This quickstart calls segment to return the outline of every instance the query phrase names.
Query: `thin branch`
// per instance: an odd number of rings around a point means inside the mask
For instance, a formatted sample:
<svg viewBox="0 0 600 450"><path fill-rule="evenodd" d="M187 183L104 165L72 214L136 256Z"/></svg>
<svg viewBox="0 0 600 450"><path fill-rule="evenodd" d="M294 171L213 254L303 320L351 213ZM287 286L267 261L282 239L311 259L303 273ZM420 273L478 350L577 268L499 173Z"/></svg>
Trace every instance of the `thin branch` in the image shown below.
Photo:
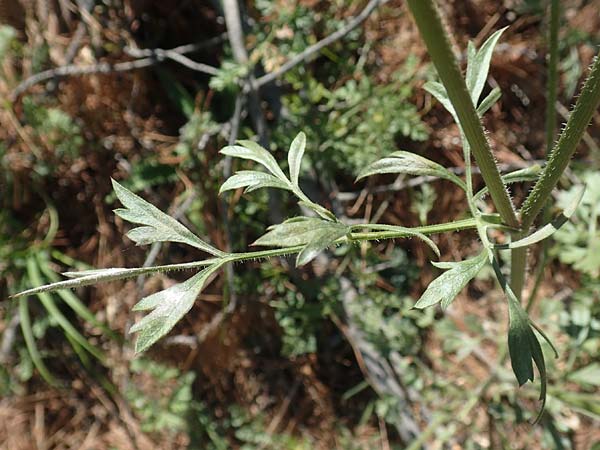
<svg viewBox="0 0 600 450"><path fill-rule="evenodd" d="M146 57L152 57L158 61L162 61L169 59L182 65L192 70L213 76L218 74L219 70L212 66L202 63L194 61L180 53L176 51L157 48L158 49L140 49L128 47L125 50L129 55L137 58Z"/></svg>
<svg viewBox="0 0 600 450"><path fill-rule="evenodd" d="M117 63L101 63L83 66L77 65L67 65L40 72L28 78L19 84L13 91L11 95L11 101L15 101L19 96L33 86L40 83L57 78L69 76L96 74L106 74L118 72L124 72L138 69L154 65L160 62L153 58L144 58L139 60Z"/></svg>
<svg viewBox="0 0 600 450"><path fill-rule="evenodd" d="M238 0L223 0L223 6L229 41L231 46L236 63L243 65L248 64L248 54L245 47L242 23L238 2ZM248 82L244 90L248 95L248 109L261 145L265 145L267 129L264 114L262 110L258 89L252 72L248 78Z"/></svg>
<svg viewBox="0 0 600 450"><path fill-rule="evenodd" d="M105 74L135 70L158 64L167 59L174 61L192 70L212 75L218 74L218 68L194 61L184 56L183 54L195 52L215 45L223 41L225 33L203 42L183 45L172 49L138 49L126 47L125 51L138 60L116 63L101 63L83 66L77 65L66 65L37 73L21 82L13 91L10 98L12 102L34 85L50 80L62 77L95 74Z"/></svg>
<svg viewBox="0 0 600 450"><path fill-rule="evenodd" d="M345 26L320 41L309 47L299 54L292 58L278 69L257 79L255 86L260 87L273 81L292 69L299 64L305 61L325 47L344 37L354 29L364 22L375 9L381 4L385 3L388 0L370 0L364 9L356 16L349 20Z"/></svg>

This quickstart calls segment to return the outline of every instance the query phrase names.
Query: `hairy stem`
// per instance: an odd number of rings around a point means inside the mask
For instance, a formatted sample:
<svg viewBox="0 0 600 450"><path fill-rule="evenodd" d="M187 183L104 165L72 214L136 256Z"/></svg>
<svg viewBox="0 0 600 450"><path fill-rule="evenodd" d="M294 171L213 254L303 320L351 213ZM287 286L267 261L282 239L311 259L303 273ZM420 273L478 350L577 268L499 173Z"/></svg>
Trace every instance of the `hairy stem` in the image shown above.
<svg viewBox="0 0 600 450"><path fill-rule="evenodd" d="M527 198L521 211L522 229L527 230L532 224L546 202L550 197L553 190L567 166L578 145L589 122L600 104L600 55L597 55L592 66L590 73L585 83L572 113L565 128L561 134L549 157L548 161L533 189Z"/></svg>
<svg viewBox="0 0 600 450"><path fill-rule="evenodd" d="M532 225L535 219L550 198L552 190L556 187L561 176L568 165L593 115L600 103L600 57L596 56L589 75L584 85L574 109L563 131L549 156L548 161L533 189L525 201L521 211L522 233L526 233ZM526 248L512 250L511 261L511 287L519 299L524 283L526 260L527 252ZM516 237L523 237L522 234Z"/></svg>
<svg viewBox="0 0 600 450"><path fill-rule="evenodd" d="M491 197L495 206L505 223L510 226L518 227L519 223L511 200L503 183L492 152L470 96L450 44L449 39L437 9L432 0L408 0L408 4L433 62L455 110L464 133L481 171L482 176L490 192Z"/></svg>
<svg viewBox="0 0 600 450"><path fill-rule="evenodd" d="M547 90L546 99L546 122L545 126L546 136L546 152L549 153L554 142L556 130L556 110L558 70L558 48L559 16L560 6L558 0L552 0L550 8L549 47L549 53L547 75L547 82L546 86Z"/></svg>
<svg viewBox="0 0 600 450"><path fill-rule="evenodd" d="M550 154L556 135L556 110L558 79L558 39L560 11L560 5L558 0L551 0L548 42L548 58L546 92L546 109L545 122L546 140L545 153ZM520 301L524 284L527 254L525 248L522 252L511 252L511 282L513 291ZM548 241L544 240L541 245L535 276L534 285L526 304L526 311L529 311L532 306L540 284L543 278L544 269L548 256ZM545 205L542 222L546 223L549 219L549 204ZM523 236L514 236L515 239Z"/></svg>

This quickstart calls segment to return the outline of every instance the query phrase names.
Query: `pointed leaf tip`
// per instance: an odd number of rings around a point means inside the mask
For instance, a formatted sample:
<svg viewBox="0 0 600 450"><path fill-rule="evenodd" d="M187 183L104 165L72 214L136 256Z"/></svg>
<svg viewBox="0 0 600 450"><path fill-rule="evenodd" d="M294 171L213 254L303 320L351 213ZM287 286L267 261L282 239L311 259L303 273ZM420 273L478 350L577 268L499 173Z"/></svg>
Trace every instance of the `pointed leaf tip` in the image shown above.
<svg viewBox="0 0 600 450"><path fill-rule="evenodd" d="M210 275L219 269L226 262L222 260L206 268L184 282L172 286L142 299L133 307L133 311L153 310L130 328L130 333L139 333L135 345L135 353L142 353L148 349L161 338L167 334L192 307L197 297L204 287Z"/></svg>
<svg viewBox="0 0 600 450"><path fill-rule="evenodd" d="M192 246L215 256L224 256L223 252L203 241L178 221L127 189L111 178L115 194L124 207L115 210L115 214L126 221L143 226L134 228L127 234L136 244L141 245L164 241L183 243Z"/></svg>
<svg viewBox="0 0 600 450"><path fill-rule="evenodd" d="M431 282L414 307L418 309L423 309L441 302L442 309L445 309L452 303L458 294L468 283L472 279L476 276L486 263L486 253L485 251L475 257L460 262L452 263L437 263L434 265L448 270Z"/></svg>
<svg viewBox="0 0 600 450"><path fill-rule="evenodd" d="M305 151L306 143L306 135L301 130L292 142L288 154L288 162L290 174L291 183L298 187L298 182L302 159Z"/></svg>

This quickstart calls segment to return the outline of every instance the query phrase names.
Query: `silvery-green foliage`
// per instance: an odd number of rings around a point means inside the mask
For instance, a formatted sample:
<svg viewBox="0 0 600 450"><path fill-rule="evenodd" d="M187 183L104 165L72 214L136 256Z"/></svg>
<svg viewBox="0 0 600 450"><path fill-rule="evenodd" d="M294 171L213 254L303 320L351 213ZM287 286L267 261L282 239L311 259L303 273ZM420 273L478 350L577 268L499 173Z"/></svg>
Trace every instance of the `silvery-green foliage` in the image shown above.
<svg viewBox="0 0 600 450"><path fill-rule="evenodd" d="M432 282L417 302L414 307L418 309L422 309L436 304L440 302L443 309L447 308L458 294L468 283L472 279L477 275L487 262L487 255L485 251L477 256L460 262L448 262L432 263L437 267L446 271Z"/></svg>
<svg viewBox="0 0 600 450"><path fill-rule="evenodd" d="M433 176L451 181L463 189L465 189L465 184L460 178L439 164L416 154L404 151L397 151L389 155L389 157L383 158L369 165L360 172L357 179L361 179L365 177L377 174L398 173L421 176Z"/></svg>
<svg viewBox="0 0 600 450"><path fill-rule="evenodd" d="M219 152L227 156L255 161L267 169L270 173L255 171L239 171L226 180L220 189L220 193L230 190L245 187L245 192L250 192L263 187L272 187L292 191L300 200L299 204L309 208L325 220L338 221L332 213L320 205L313 202L304 194L299 185L299 177L302 159L306 145L306 135L301 131L292 142L288 154L290 176L289 180L269 151L253 141L247 140L239 140L236 145L225 147Z"/></svg>
<svg viewBox="0 0 600 450"><path fill-rule="evenodd" d="M135 352L144 352L158 340L169 332L175 325L191 308L210 275L219 269L226 262L222 260L204 269L184 282L175 285L146 297L141 300L133 307L133 311L143 311L152 310L149 314L145 316L130 329L130 333L139 333L135 345Z"/></svg>
<svg viewBox="0 0 600 450"><path fill-rule="evenodd" d="M481 94L488 76L493 51L499 39L506 28L503 28L492 34L484 43L478 51L470 41L468 45L467 58L466 85L480 118L499 100L501 94L500 88L494 88L478 105ZM460 125L458 118L444 86L438 82L428 81L423 88L436 98L453 117L456 123Z"/></svg>
<svg viewBox="0 0 600 450"><path fill-rule="evenodd" d="M506 184L510 184L520 182L534 181L537 180L542 169L539 164L534 164L534 165L521 169L502 175L502 181ZM476 201L487 195L489 191L487 187L484 187L474 195L473 199Z"/></svg>
<svg viewBox="0 0 600 450"><path fill-rule="evenodd" d="M150 244L156 242L174 242L183 243L197 248L215 256L223 256L223 252L204 242L195 235L179 222L119 184L112 179L113 188L118 198L125 208L119 208L114 211L116 215L129 222L142 225L129 231L126 235L138 245Z"/></svg>
<svg viewBox="0 0 600 450"><path fill-rule="evenodd" d="M219 193L222 193L227 191L245 187L245 192L251 192L257 189L265 187L272 187L286 190L290 190L291 188L286 182L268 173L255 171L247 171L239 171L224 182L221 187Z"/></svg>
<svg viewBox="0 0 600 450"><path fill-rule="evenodd" d="M288 161L290 176L291 181L293 185L298 186L300 169L303 156L305 151L306 145L306 136L304 132L300 132L291 143L289 152L288 153Z"/></svg>
<svg viewBox="0 0 600 450"><path fill-rule="evenodd" d="M477 105L480 96L488 76L491 59L494 49L503 32L508 28L506 27L493 33L483 44L479 50L476 50L473 44L469 41L468 48L468 55L466 77L466 83L474 104Z"/></svg>
<svg viewBox="0 0 600 450"><path fill-rule="evenodd" d="M130 331L138 334L135 346L136 352L143 352L168 333L191 308L210 277L226 263L297 253L296 265L301 266L313 260L319 253L332 246L356 241L416 236L428 244L439 257L439 248L426 234L460 229L457 222L412 228L382 224L361 224L349 226L343 223L324 207L311 201L302 190L299 183L302 160L306 147L306 137L301 131L291 143L288 155L289 178L284 172L270 152L255 142L246 140L222 149L222 154L259 163L266 171L240 170L223 183L220 192L241 188L248 192L265 187L282 189L290 192L298 198L298 204L311 210L317 217L299 216L269 227L266 233L255 241L252 245L272 248L248 253L226 253L205 242L180 223L113 180L114 191L124 207L114 211L120 218L140 226L134 228L126 235L139 245L168 241L187 244L207 253L213 257L202 261L145 268L115 268L65 273L70 279L31 289L16 295L21 296L131 277L155 272L184 269L201 270L186 280L144 298L133 307L134 311L149 311ZM528 317L506 284L493 255L494 248L516 248L530 245L554 233L573 213L582 196L583 190L554 221L516 243L498 245L490 243L485 232L489 228L501 228L505 226L497 215L483 213L476 209L475 202L486 193L485 187L474 196L467 195L473 216L470 220L477 229L485 248L477 256L458 262L433 263L446 271L429 285L413 308L420 309L440 303L442 308L447 308L458 294L479 272L490 261L509 300L509 346L514 371L520 384L533 379L533 361L538 368L542 382L541 400L545 402L546 378L543 354ZM416 154L399 151L368 166L359 174L359 178L375 174L398 173L421 176L431 176L451 181L470 194L470 184L439 164ZM505 182L529 180L540 172L538 166L505 174ZM475 90L480 84L477 80L472 82ZM488 60L482 57L483 65Z"/></svg>
<svg viewBox="0 0 600 450"><path fill-rule="evenodd" d="M296 262L297 266L303 265L311 261L316 255L339 239L344 237L350 233L350 228L342 223L329 221L318 218L310 217L296 217L279 224L269 227L268 232L253 243L255 245L286 248L284 247L304 246L298 255Z"/></svg>

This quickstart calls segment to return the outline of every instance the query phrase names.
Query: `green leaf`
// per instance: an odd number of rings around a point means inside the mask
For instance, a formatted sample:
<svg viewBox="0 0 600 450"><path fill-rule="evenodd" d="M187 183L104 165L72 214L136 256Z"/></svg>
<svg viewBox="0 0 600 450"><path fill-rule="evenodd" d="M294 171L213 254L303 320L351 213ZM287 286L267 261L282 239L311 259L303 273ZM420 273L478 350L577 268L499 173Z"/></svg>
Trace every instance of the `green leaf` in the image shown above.
<svg viewBox="0 0 600 450"><path fill-rule="evenodd" d="M477 108L477 113L480 118L499 100L502 94L500 89L496 86L484 99Z"/></svg>
<svg viewBox="0 0 600 450"><path fill-rule="evenodd" d="M335 241L347 235L350 231L349 227L339 223L329 222L323 221L328 225L314 229L310 240L297 256L296 265L298 267L306 264L316 257L317 255L328 247L334 244Z"/></svg>
<svg viewBox="0 0 600 450"><path fill-rule="evenodd" d="M357 180L369 176L376 174L397 173L401 173L420 176L432 176L449 180L455 183L465 190L465 184L460 178L437 163L416 154L404 151L392 152L391 156L376 161L368 166L359 173Z"/></svg>
<svg viewBox="0 0 600 450"><path fill-rule="evenodd" d="M221 267L226 261L219 261L203 270L184 282L174 285L169 288L146 297L141 300L133 307L133 311L153 310L130 328L130 333L139 333L135 345L136 354L143 352L168 333L183 316L190 310L210 275Z"/></svg>
<svg viewBox="0 0 600 450"><path fill-rule="evenodd" d="M220 194L226 191L246 187L245 192L250 192L263 187L271 187L288 190L291 189L288 183L281 180L270 174L256 171L238 171L224 182L219 191Z"/></svg>
<svg viewBox="0 0 600 450"><path fill-rule="evenodd" d="M502 179L505 184L509 184L519 182L534 181L538 179L542 169L539 163L526 168L521 169L502 175ZM474 201L478 200L489 192L487 187L484 187L474 195Z"/></svg>
<svg viewBox="0 0 600 450"><path fill-rule="evenodd" d="M508 296L509 314L509 321L508 344L512 367L520 387L528 381L534 381L534 377L532 360L536 365L540 374L541 388L539 399L542 403L539 413L534 422L538 422L544 410L546 399L547 381L547 377L544 358L541 346L531 327L527 314L513 294ZM511 292L507 285L506 293Z"/></svg>
<svg viewBox="0 0 600 450"><path fill-rule="evenodd" d="M291 182L296 186L298 186L298 179L301 166L301 162L305 151L306 143L306 136L304 132L300 132L292 142L288 154L288 160L290 175Z"/></svg>
<svg viewBox="0 0 600 450"><path fill-rule="evenodd" d="M553 220L535 232L522 239L507 244L495 245L495 248L500 249L512 249L526 247L534 244L552 235L566 223L574 213L584 194L585 190L585 186L581 186L574 197L571 200L570 204Z"/></svg>
<svg viewBox="0 0 600 450"><path fill-rule="evenodd" d="M347 235L350 231L350 227L338 222L309 217L295 217L284 222L270 227L268 232L251 245L258 245L284 248L302 245L306 246L300 252L297 257L296 264L300 266L310 262L319 253L331 245L337 240Z"/></svg>
<svg viewBox="0 0 600 450"><path fill-rule="evenodd" d="M152 273L176 270L193 269L212 264L219 260L213 259L208 260L168 265L136 268L119 268L97 269L74 272L65 272L63 275L72 279L52 283L26 290L11 296L12 299L43 292L51 292L63 289L68 289L87 286L101 282L114 281Z"/></svg>
<svg viewBox="0 0 600 450"><path fill-rule="evenodd" d="M429 81L424 84L424 89L428 92L441 103L444 107L452 116L457 124L460 124L454 108L449 98L446 90L442 83L433 81Z"/></svg>
<svg viewBox="0 0 600 450"><path fill-rule="evenodd" d="M76 296L71 291L59 290L57 294L74 312L87 322L101 329L104 334L117 341L120 339L108 326L96 318L95 314L90 311L84 303ZM46 277L46 278L52 282L56 282L60 279L57 274L51 270L48 259L44 258L41 253L38 254L39 268Z"/></svg>
<svg viewBox="0 0 600 450"><path fill-rule="evenodd" d="M418 231L413 228L404 227L395 225L377 224L366 224L368 229L374 229L382 231L387 231L397 233L403 233L406 235L403 237L416 237L420 239L426 243L434 252L439 258L440 254L440 251L436 244L429 237L423 233ZM437 266L437 263L433 263L433 264Z"/></svg>
<svg viewBox="0 0 600 450"><path fill-rule="evenodd" d="M534 382L534 377L531 347L531 336L533 333L529 324L528 316L518 302L509 300L508 304L509 308L509 323L508 342L511 364L520 387L529 380Z"/></svg>
<svg viewBox="0 0 600 450"><path fill-rule="evenodd" d="M264 246L285 248L300 245L305 245L313 240L316 232L325 229L340 229L347 230L346 226L339 223L312 217L297 217L286 220L282 223L268 227L269 231L254 242L252 246Z"/></svg>
<svg viewBox="0 0 600 450"><path fill-rule="evenodd" d="M40 301L54 322L61 327L67 336L71 338L79 345L100 361L102 362L104 359L102 352L88 341L73 325L63 314L56 304L53 296L46 292L41 292L37 294ZM34 285L42 285L44 281L40 271L38 258L32 256L27 259L27 273L30 280Z"/></svg>
<svg viewBox="0 0 600 450"><path fill-rule="evenodd" d="M246 140L239 140L237 145L224 147L220 152L220 153L225 155L239 158L252 160L262 165L276 177L287 182L287 179L285 175L270 152L265 149L254 141Z"/></svg>
<svg viewBox="0 0 600 450"><path fill-rule="evenodd" d="M216 256L223 256L223 252L204 242L179 222L144 200L112 179L113 188L119 200L126 207L122 209L117 209L113 212L123 219L132 223L144 225L130 230L127 236L138 245L142 245L157 242L175 242L184 243Z"/></svg>
<svg viewBox="0 0 600 450"><path fill-rule="evenodd" d="M479 99L486 82L489 71L490 64L493 51L500 37L507 27L497 31L490 36L476 53L471 50L468 53L468 59L466 75L466 84L474 105L477 105Z"/></svg>
<svg viewBox="0 0 600 450"><path fill-rule="evenodd" d="M472 279L476 276L486 263L486 252L484 251L476 257L459 262L434 263L438 268L450 269L431 282L428 287L413 308L422 309L440 302L443 309L446 309L452 302L458 294L468 283Z"/></svg>
<svg viewBox="0 0 600 450"><path fill-rule="evenodd" d="M307 199L308 200L301 200L297 203L301 206L303 206L313 211L317 214L322 218L329 221L337 221L337 219L333 213L320 205L311 201Z"/></svg>
<svg viewBox="0 0 600 450"><path fill-rule="evenodd" d="M538 369L540 375L541 387L539 399L542 403L534 423L539 422L545 407L547 387L547 376L544 357L540 344L533 330L532 325L541 333L543 338L547 340L557 356L556 350L545 334L533 324L508 284L500 269L498 261L493 257L492 265L498 280L507 297L509 313L508 347L513 371L520 386L529 381L534 381L534 376L532 359Z"/></svg>

